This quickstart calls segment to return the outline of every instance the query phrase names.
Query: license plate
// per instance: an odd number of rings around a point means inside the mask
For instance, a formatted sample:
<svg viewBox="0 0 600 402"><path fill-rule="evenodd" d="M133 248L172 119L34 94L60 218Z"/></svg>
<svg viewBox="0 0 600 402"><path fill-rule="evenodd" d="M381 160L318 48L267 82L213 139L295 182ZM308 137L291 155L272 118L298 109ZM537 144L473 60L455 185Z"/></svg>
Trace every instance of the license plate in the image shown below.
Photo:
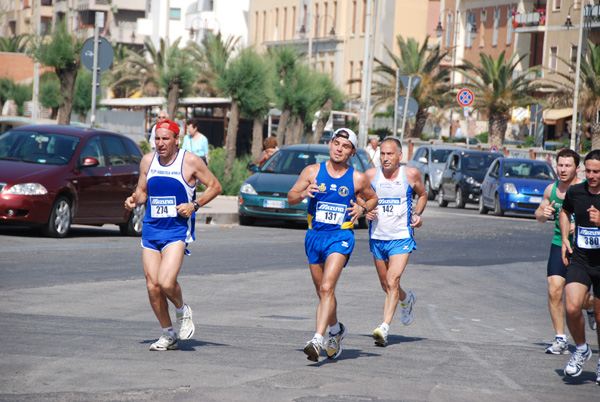
<svg viewBox="0 0 600 402"><path fill-rule="evenodd" d="M274 208L283 209L285 206L285 202L280 200L264 200L263 207L266 208Z"/></svg>
<svg viewBox="0 0 600 402"><path fill-rule="evenodd" d="M530 197L529 199L531 203L539 203L537 204L541 203L542 199L542 197Z"/></svg>

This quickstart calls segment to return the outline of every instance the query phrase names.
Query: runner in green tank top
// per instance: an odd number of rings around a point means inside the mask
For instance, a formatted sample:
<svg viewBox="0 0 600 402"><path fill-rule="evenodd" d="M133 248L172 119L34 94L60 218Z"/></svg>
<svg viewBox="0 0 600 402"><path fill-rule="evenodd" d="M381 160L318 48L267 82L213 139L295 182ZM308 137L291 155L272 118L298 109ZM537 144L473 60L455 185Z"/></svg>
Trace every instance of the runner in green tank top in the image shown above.
<svg viewBox="0 0 600 402"><path fill-rule="evenodd" d="M567 267L563 264L561 252L562 240L558 218L567 189L572 185L582 182L577 176L579 169L580 155L569 149L563 149L557 153L557 173L559 181L548 186L544 192L543 199L535 213L536 219L542 223L553 217L555 221L555 228L547 268L548 294L548 304L551 318L555 331L555 342L545 349L547 354L569 354L567 338L565 331L565 311L563 295ZM593 307L593 297L591 294L586 306L590 327L595 330L595 321ZM572 223L571 230L575 229ZM572 233L569 238L572 242Z"/></svg>

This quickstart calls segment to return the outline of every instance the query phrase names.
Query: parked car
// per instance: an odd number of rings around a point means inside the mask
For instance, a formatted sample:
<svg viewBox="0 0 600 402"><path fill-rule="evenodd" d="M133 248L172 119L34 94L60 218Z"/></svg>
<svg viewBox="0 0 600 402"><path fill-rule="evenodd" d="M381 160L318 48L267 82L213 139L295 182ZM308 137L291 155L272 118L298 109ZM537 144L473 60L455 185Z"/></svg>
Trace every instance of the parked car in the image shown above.
<svg viewBox="0 0 600 402"><path fill-rule="evenodd" d="M486 215L489 210L493 210L495 215L501 216L508 211L513 212L534 213L542 200L545 188L556 181L557 177L550 163L543 161L528 159L507 158L497 160L490 166L482 183L479 201L479 212Z"/></svg>
<svg viewBox="0 0 600 402"><path fill-rule="evenodd" d="M285 147L276 152L261 168L251 167L251 171L255 172L241 186L238 199L238 213L240 224L245 225L251 225L257 220L281 220L293 222L307 222L307 199L303 200L299 205L291 206L287 205L287 196L289 191L296 182L303 169L310 164L320 163L329 159L329 146L320 144L299 144ZM349 165L362 172L371 167L367 154L363 149L358 149L356 153L349 161ZM362 217L359 221L359 227L367 228L366 218Z"/></svg>
<svg viewBox="0 0 600 402"><path fill-rule="evenodd" d="M61 238L67 235L72 224L102 225L107 223L118 224L123 235L140 236L145 206L139 206L130 213L124 209L123 202L133 192L138 180L142 152L135 142L125 136L112 132L68 126L48 125L30 125L11 129L0 136L0 224L15 224L41 227L48 236Z"/></svg>
<svg viewBox="0 0 600 402"><path fill-rule="evenodd" d="M418 148L407 165L409 167L415 167L420 171L422 180L427 192L429 201L435 199L440 183L440 181L448 156L458 148L450 146L426 145Z"/></svg>
<svg viewBox="0 0 600 402"><path fill-rule="evenodd" d="M504 157L503 153L472 150L459 149L452 152L448 157L440 182L438 189L438 203L440 207L446 207L448 203L454 201L457 208L464 208L466 203L477 203L479 199L481 183L489 167L496 159Z"/></svg>

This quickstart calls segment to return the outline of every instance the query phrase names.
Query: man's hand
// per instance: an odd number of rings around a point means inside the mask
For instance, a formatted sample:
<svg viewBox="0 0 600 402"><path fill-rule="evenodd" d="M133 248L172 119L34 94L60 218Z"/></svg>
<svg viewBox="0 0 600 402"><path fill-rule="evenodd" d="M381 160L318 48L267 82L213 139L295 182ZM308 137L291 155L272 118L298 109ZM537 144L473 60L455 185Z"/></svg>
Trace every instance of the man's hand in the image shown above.
<svg viewBox="0 0 600 402"><path fill-rule="evenodd" d="M589 212L590 221L596 225L596 227L600 227L600 211L597 209L592 205L587 210L588 214Z"/></svg>
<svg viewBox="0 0 600 402"><path fill-rule="evenodd" d="M549 219L554 216L555 212L555 210L553 207L553 206L555 203L554 199L550 204L543 209L543 216L547 219Z"/></svg>
<svg viewBox="0 0 600 402"><path fill-rule="evenodd" d="M411 217L412 222L410 225L410 227L414 228L418 228L422 226L423 222L422 217L418 215L414 214L412 214L412 219Z"/></svg>
<svg viewBox="0 0 600 402"><path fill-rule="evenodd" d="M185 218L189 218L195 210L194 208L194 204L192 203L183 203L176 206L177 211L179 215Z"/></svg>
<svg viewBox="0 0 600 402"><path fill-rule="evenodd" d="M134 192L132 195L125 200L125 204L124 205L126 210L130 211L134 209L137 206L136 201L136 195Z"/></svg>
<svg viewBox="0 0 600 402"><path fill-rule="evenodd" d="M371 211L370 211L365 215L368 220L372 221L377 215L378 208L376 208Z"/></svg>
<svg viewBox="0 0 600 402"><path fill-rule="evenodd" d="M352 207L347 208L346 211L349 211L348 215L351 216L351 222L354 223L363 213L363 207L352 200L350 200L351 206Z"/></svg>
<svg viewBox="0 0 600 402"><path fill-rule="evenodd" d="M572 253L570 242L567 240L567 242L563 241L562 246L562 256L563 264L567 267L569 263L569 259Z"/></svg>
<svg viewBox="0 0 600 402"><path fill-rule="evenodd" d="M319 187L318 187L316 179L301 193L302 198L314 198L314 194L313 193L319 192Z"/></svg>

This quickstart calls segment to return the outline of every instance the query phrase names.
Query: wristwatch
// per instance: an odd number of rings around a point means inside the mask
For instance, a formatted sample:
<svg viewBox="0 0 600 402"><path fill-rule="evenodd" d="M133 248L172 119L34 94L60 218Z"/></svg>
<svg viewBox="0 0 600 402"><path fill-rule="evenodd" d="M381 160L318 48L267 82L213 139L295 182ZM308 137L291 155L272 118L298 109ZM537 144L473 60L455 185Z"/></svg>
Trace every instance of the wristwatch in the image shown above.
<svg viewBox="0 0 600 402"><path fill-rule="evenodd" d="M422 217L421 213L413 213L413 215L418 215L416 216Z"/></svg>
<svg viewBox="0 0 600 402"><path fill-rule="evenodd" d="M362 207L363 215L365 215L369 212L368 211L363 205Z"/></svg>
<svg viewBox="0 0 600 402"><path fill-rule="evenodd" d="M200 205L195 201L193 201L194 209L196 212L200 207Z"/></svg>

